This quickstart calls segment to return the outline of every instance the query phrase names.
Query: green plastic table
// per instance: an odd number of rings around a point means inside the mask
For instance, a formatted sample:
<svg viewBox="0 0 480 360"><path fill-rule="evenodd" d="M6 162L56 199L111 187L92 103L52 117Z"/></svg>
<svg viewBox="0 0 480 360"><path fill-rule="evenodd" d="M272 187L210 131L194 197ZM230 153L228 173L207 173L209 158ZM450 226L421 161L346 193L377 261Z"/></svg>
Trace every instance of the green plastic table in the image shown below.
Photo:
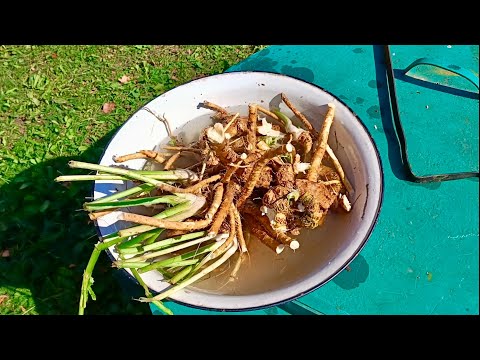
<svg viewBox="0 0 480 360"><path fill-rule="evenodd" d="M324 286L290 303L262 310L227 314L479 314L479 185L478 178L423 184L407 181L402 165L399 147L393 123L388 91L384 53L382 46L271 46L229 69L228 71L258 70L286 74L318 85L342 99L360 118L371 134L381 155L385 185L384 200L378 222L366 246L349 266ZM463 45L409 46L390 46L400 113L408 145L408 152L413 170L418 175L479 170L479 105L478 88L465 78L447 70L469 69L475 73L478 82L479 47ZM222 314L218 312L195 309L169 301L165 304L176 314ZM428 65L416 65L405 74L404 70L416 60L425 57L446 64L446 69ZM160 314L159 310L151 305L152 314Z"/></svg>

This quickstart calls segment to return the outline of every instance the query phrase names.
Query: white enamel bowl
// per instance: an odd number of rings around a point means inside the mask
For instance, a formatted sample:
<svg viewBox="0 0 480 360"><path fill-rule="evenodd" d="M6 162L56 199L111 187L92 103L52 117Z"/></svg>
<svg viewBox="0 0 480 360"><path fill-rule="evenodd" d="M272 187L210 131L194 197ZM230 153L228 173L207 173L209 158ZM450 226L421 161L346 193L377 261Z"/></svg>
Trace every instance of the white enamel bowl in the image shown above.
<svg viewBox="0 0 480 360"><path fill-rule="evenodd" d="M314 85L288 76L263 72L232 72L203 78L186 83L161 95L144 106L153 112L168 119L174 132L187 142L196 138L200 130L211 123L212 111L197 105L205 100L218 104L232 111L247 115L249 103L257 103L267 107L280 104L280 109L293 119L293 114L280 100L280 93L284 92L295 106L309 118L316 129L320 129L329 102L335 103L336 108L334 121L330 132L329 143L336 154L355 190L349 199L354 204L351 212L347 214L329 214L323 227L313 230L304 230L299 238L301 246L294 252L287 248L278 256L254 238L250 242L250 257L241 267L238 276L241 280L227 284L225 274L209 278L193 287L189 287L174 294L170 299L186 305L206 309L231 311L250 310L276 305L299 297L321 286L330 280L350 263L365 245L376 223L383 197L383 177L380 159L372 139L359 118L340 100L328 92ZM132 115L118 131L105 150L100 165L113 165L112 156L131 153L143 149L154 149L168 140L165 125L151 113L142 108ZM100 218L96 225L99 235L104 236L124 227L125 223L116 220L116 213ZM123 188L127 185L119 181L97 181L94 186L95 200ZM143 274L143 279L153 291L158 292L168 286L157 271L153 271ZM127 162L130 168L141 169L145 164L144 159ZM118 255L111 248L108 255L115 260ZM128 270L121 270L134 281Z"/></svg>

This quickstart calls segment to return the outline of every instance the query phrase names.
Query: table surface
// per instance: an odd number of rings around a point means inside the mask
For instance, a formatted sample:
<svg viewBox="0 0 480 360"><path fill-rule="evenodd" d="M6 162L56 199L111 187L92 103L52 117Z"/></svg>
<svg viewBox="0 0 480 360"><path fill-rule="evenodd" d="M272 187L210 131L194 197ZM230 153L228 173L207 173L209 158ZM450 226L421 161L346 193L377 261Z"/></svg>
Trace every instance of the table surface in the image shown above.
<svg viewBox="0 0 480 360"><path fill-rule="evenodd" d="M372 136L379 151L383 166L385 186L384 200L378 222L366 246L349 266L324 286L284 306L255 311L228 314L294 314L315 312L320 314L479 314L479 178L458 180L429 184L418 184L406 181L392 119L388 91L383 47L367 45L339 46L283 46L267 47L227 71L267 71L289 75L320 86L340 98L358 115ZM405 74L401 71L416 59L424 57L435 58L451 64L451 68L461 67L472 70L478 77L479 47L465 45L405 46L390 46L401 118L407 138L409 158L414 172L419 175L465 171L479 171L479 104L478 89L464 78L433 66L419 65ZM166 304L177 314L219 314L183 306L172 302ZM158 309L152 306L152 314L159 314Z"/></svg>

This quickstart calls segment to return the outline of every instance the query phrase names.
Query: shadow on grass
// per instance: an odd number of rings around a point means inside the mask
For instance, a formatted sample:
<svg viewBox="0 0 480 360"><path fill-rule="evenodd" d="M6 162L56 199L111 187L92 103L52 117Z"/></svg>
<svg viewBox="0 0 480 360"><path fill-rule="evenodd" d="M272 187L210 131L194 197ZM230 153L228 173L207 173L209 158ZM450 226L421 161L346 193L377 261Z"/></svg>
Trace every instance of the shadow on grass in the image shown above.
<svg viewBox="0 0 480 360"><path fill-rule="evenodd" d="M64 174L79 174L79 170L67 168L68 160L75 160L98 163L104 149L116 131L112 131L79 156L70 158L60 157L37 164L20 173L7 184L0 186L0 234L0 250L9 249L10 256L0 258L0 288L8 288L7 295L15 295L16 290L22 289L29 290L35 304L35 312L39 314L77 314L82 275L94 245L98 240L93 223L90 222L86 213L81 210L86 197L91 196L92 182L77 182L69 184L55 183L54 177ZM132 284L121 284L124 280L120 273L111 268L107 254L102 254L93 273L95 283L93 288L97 296L97 301L89 300L85 314L150 314L148 306L131 300L132 296L140 295ZM20 311L12 309L16 314Z"/></svg>

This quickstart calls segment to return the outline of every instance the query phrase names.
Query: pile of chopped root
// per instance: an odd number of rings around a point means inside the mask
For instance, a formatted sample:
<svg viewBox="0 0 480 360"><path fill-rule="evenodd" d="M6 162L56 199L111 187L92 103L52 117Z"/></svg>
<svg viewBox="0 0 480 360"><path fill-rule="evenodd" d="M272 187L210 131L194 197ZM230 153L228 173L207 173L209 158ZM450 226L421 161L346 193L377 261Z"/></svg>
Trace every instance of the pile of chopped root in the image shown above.
<svg viewBox="0 0 480 360"><path fill-rule="evenodd" d="M161 301L181 289L201 279L224 263L238 251L239 255L230 277L234 279L248 250L246 235L261 242L277 254L287 251L295 251L303 244L297 239L303 229L314 229L323 225L330 211L347 212L352 208L347 197L353 190L337 158L327 142L335 114L335 105L330 103L319 133L308 120L289 100L285 94L281 94L282 100L295 116L293 120L277 109L266 109L257 104L249 104L245 115L230 112L218 105L205 101L202 106L211 110L214 125L202 130L198 140L189 144L183 144L169 131L170 145L162 147L162 151L143 150L113 158L119 166L108 166L70 161L69 167L96 171L96 174L60 176L55 181L98 180L115 180L134 181L134 186L126 190L83 204L92 221L107 215L135 224L107 236L97 243L84 273L78 314L83 314L89 293L94 300L92 271L101 251L112 247L119 257L112 265L118 268L128 268L145 289L146 297L140 298L141 302L153 302L167 313L171 313ZM140 274L157 270L172 286L153 296ZM127 168L129 160L140 158L155 165L160 170L135 170ZM192 165L185 167L175 166L188 159ZM149 209L151 215L136 211L139 207Z"/></svg>

